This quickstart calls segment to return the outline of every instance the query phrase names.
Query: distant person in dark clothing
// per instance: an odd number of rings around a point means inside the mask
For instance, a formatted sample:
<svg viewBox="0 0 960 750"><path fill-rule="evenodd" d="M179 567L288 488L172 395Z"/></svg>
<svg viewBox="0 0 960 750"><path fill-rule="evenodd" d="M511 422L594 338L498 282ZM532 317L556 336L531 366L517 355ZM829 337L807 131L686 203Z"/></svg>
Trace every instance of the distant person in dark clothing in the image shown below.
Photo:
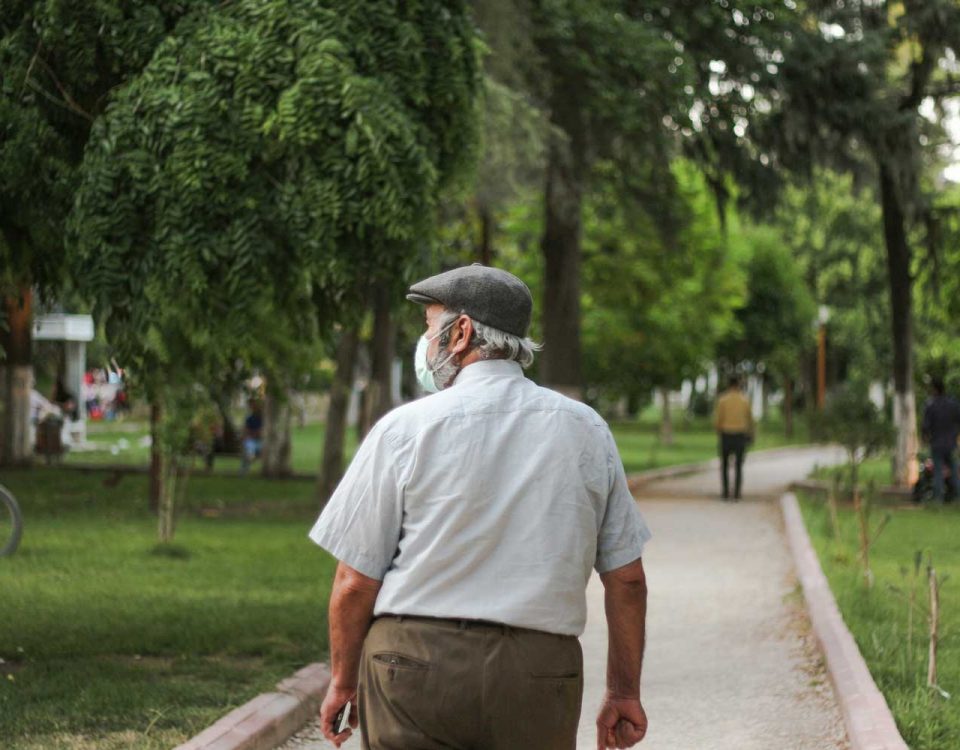
<svg viewBox="0 0 960 750"><path fill-rule="evenodd" d="M944 467L950 467L954 493L960 489L960 469L958 469L957 440L960 433L960 404L954 399L946 395L943 380L935 377L931 383L931 396L925 407L922 425L922 435L929 444L934 467L934 499L942 503L945 494L944 477Z"/></svg>
<svg viewBox="0 0 960 750"><path fill-rule="evenodd" d="M244 428L242 468L245 472L254 460L260 456L262 447L262 431L263 423L261 409L258 402L252 399L249 401L250 413L245 419Z"/></svg>
<svg viewBox="0 0 960 750"><path fill-rule="evenodd" d="M57 377L54 385L52 402L59 406L64 416L75 421L79 418L78 408L75 396L67 389L60 377Z"/></svg>
<svg viewBox="0 0 960 750"><path fill-rule="evenodd" d="M728 469L731 456L735 459L735 482L733 498L740 499L742 486L743 465L746 449L753 436L754 424L750 403L742 391L739 376L730 377L728 389L718 398L714 413L714 425L719 437L720 444L723 499L730 498Z"/></svg>

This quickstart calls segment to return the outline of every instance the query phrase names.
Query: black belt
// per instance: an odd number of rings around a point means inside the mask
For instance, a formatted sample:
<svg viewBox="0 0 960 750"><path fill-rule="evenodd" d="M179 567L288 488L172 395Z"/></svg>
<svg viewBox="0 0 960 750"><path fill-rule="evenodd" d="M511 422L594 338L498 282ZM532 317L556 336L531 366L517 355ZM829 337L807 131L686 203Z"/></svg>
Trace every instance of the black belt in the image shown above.
<svg viewBox="0 0 960 750"><path fill-rule="evenodd" d="M484 620L457 618L443 618L424 616L417 616L389 614L379 615L379 618L387 618L392 619L398 622L410 621L449 627L454 627L461 630L470 629L479 629L488 628L505 630L510 629L516 629L504 623Z"/></svg>
<svg viewBox="0 0 960 750"><path fill-rule="evenodd" d="M477 619L455 618L443 618L414 615L401 615L389 613L378 615L377 619L390 619L400 623L408 621L464 630L481 630L485 629L498 630L505 634L510 633L522 633L526 632L544 635L552 635L559 638L577 638L572 636L550 633L540 630L513 626L499 622Z"/></svg>

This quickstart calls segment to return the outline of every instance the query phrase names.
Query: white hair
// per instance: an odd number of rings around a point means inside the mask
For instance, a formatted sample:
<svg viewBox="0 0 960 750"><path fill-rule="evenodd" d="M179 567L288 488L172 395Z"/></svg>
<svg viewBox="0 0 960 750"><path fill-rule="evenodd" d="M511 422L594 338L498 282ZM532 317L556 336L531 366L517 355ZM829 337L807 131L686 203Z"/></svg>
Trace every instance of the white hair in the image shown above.
<svg viewBox="0 0 960 750"><path fill-rule="evenodd" d="M486 360L502 359L517 361L524 369L533 364L535 352L542 350L542 345L527 337L520 337L481 323L468 316L471 320L473 331L472 345L478 350L481 359ZM443 330L451 326L457 318L466 314L447 310L441 316L438 327ZM440 346L446 346L449 340L449 329L440 336Z"/></svg>

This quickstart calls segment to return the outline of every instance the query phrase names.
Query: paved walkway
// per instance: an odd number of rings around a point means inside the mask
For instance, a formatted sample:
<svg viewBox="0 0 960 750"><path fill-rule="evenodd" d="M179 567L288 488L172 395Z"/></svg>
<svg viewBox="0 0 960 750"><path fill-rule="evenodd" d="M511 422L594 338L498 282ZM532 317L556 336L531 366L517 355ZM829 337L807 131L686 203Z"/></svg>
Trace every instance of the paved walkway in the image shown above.
<svg viewBox="0 0 960 750"><path fill-rule="evenodd" d="M645 485L639 492L641 507L655 535L644 556L649 585L648 642L642 690L651 728L641 747L650 750L818 750L847 747L841 716L811 637L795 582L777 505L768 500L781 492L790 481L804 477L816 466L844 460L841 452L819 448L748 457L744 500L736 505L717 500L719 479L715 471ZM595 575L588 589L589 618L582 640L585 658L585 690L578 749L596 748L594 719L604 686L606 643L602 588ZM282 748L318 750L325 745L312 725ZM343 747L360 748L357 738Z"/></svg>

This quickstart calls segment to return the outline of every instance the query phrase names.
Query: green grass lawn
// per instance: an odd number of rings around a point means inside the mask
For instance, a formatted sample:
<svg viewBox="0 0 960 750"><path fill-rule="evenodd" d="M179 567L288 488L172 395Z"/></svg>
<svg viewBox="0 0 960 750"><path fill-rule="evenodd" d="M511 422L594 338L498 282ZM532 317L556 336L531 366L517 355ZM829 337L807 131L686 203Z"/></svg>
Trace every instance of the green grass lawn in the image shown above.
<svg viewBox="0 0 960 750"><path fill-rule="evenodd" d="M673 465L703 461L715 457L717 453L717 441L708 420L677 418L673 446L661 445L656 414L651 414L638 421L616 422L611 425L627 471L635 472ZM131 423L90 423L89 440L97 446L97 450L68 453L64 460L69 464L95 464L146 465L149 461L149 448L140 443L149 432L146 424ZM319 465L324 436L324 425L314 423L292 430L291 467L298 473L315 473ZM755 449L773 448L806 440L806 431L800 423L793 438L787 439L779 422L770 422L759 427ZM238 457L216 456L214 473L234 473L241 467ZM351 456L356 448L356 432L350 429L346 447L347 457Z"/></svg>
<svg viewBox="0 0 960 750"><path fill-rule="evenodd" d="M145 509L146 477L128 475L115 484L110 474L42 470L6 473L2 478L20 499L25 518L23 546L14 557L0 561L0 745L9 750L54 750L60 748L168 748L191 736L225 713L308 662L326 656L325 612L333 561L304 537L314 514L311 483L204 477L192 479L188 505L177 530L178 556L154 554L155 522Z"/></svg>
<svg viewBox="0 0 960 750"><path fill-rule="evenodd" d="M34 470L6 472L0 478L20 500L26 523L22 546L14 557L0 560L0 745L6 750L169 748L306 663L326 657L326 605L334 562L304 536L316 514L312 481L272 481L251 477L196 474L190 480L176 535L177 555L155 554L155 521L147 509L147 476L43 467ZM707 423L678 421L674 445L660 447L655 423L614 424L614 432L628 472L713 458L717 443ZM135 425L95 425L91 436L106 446L125 439L129 449L71 456L68 460L147 463L147 450L137 444L145 429ZM324 431L317 425L294 430L293 461L296 470L311 473L318 464ZM784 443L776 426L760 432L760 448ZM218 472L237 466L218 460Z"/></svg>
<svg viewBox="0 0 960 750"><path fill-rule="evenodd" d="M877 487L889 487L893 482L892 460L888 453L870 458L862 463L858 471L859 481L865 485L871 481L875 483ZM844 465L843 467L829 467L821 468L814 472L812 476L818 479L830 480L839 472L843 482L849 485L849 469Z"/></svg>
<svg viewBox="0 0 960 750"><path fill-rule="evenodd" d="M691 419L679 421L675 426L673 445L665 446L659 440L659 425L650 420L612 423L611 428L627 473L631 473L663 467L704 461L716 457L718 452L717 437L707 419ZM772 422L760 426L757 431L756 442L752 449L767 449L805 442L807 438L806 432L799 424L793 437L789 439L785 437L782 425Z"/></svg>
<svg viewBox="0 0 960 750"><path fill-rule="evenodd" d="M142 443L149 433L148 424L136 422L114 423L88 423L88 440L97 447L93 450L66 453L64 461L69 464L148 465L150 457L149 445ZM324 435L324 424L313 423L301 427L294 427L291 434L291 464L294 471L301 473L315 473L320 464ZM215 456L214 473L236 473L240 468L239 456ZM352 455L356 447L356 430L348 430L346 450L348 455ZM201 468L201 460L197 458L197 469Z"/></svg>
<svg viewBox="0 0 960 750"><path fill-rule="evenodd" d="M857 523L851 509L841 508L841 541L833 540L826 504L809 499L801 503L806 523L845 620L852 631L876 681L890 705L904 739L913 750L942 750L960 747L960 713L956 704L960 697L960 536L960 510L956 507L916 509L912 507L878 506L874 512L874 524L888 511L893 517L871 552L874 586L867 591L857 564ZM908 603L891 588L907 589L917 550L931 556L937 572L951 576L941 590L941 643L938 661L939 685L953 696L948 701L926 687L927 653L927 627L925 614L916 615L912 647L907 647ZM927 585L924 569L916 587L920 601L926 601Z"/></svg>

